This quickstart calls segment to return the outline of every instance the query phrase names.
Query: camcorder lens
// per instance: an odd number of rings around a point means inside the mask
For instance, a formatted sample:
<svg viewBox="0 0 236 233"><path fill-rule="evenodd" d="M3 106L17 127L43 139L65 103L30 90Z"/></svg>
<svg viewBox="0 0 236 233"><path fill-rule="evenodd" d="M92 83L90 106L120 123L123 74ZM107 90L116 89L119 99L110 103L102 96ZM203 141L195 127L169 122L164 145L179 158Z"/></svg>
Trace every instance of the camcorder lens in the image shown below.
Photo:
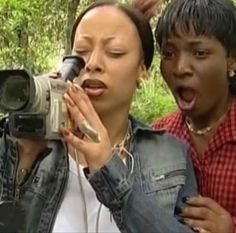
<svg viewBox="0 0 236 233"><path fill-rule="evenodd" d="M29 81L23 76L16 75L12 75L12 76L7 77L0 87L0 96L1 106L2 106L6 109L14 111L18 111L22 109L27 103L29 99L30 92L29 87Z"/></svg>

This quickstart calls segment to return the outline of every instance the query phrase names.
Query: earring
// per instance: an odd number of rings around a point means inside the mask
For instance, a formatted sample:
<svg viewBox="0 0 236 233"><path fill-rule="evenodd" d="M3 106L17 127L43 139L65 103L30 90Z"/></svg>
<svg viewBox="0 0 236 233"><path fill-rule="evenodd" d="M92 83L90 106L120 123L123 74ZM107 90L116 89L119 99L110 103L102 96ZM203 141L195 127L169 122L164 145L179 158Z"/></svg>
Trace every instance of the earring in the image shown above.
<svg viewBox="0 0 236 233"><path fill-rule="evenodd" d="M235 71L233 70L229 70L228 73L230 78L234 77L235 75Z"/></svg>
<svg viewBox="0 0 236 233"><path fill-rule="evenodd" d="M235 71L234 70L230 70L228 71L229 81L229 87L232 93L236 93L236 78Z"/></svg>
<svg viewBox="0 0 236 233"><path fill-rule="evenodd" d="M141 89L141 85L142 87L141 83L141 79L139 79L136 81L136 85L138 89Z"/></svg>

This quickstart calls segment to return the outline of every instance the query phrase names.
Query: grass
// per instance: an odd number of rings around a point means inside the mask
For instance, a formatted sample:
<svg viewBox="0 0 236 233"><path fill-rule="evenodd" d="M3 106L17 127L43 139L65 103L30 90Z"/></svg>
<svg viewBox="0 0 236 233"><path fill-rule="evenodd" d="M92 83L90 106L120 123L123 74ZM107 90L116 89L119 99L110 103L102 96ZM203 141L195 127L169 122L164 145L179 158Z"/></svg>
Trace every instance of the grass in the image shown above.
<svg viewBox="0 0 236 233"><path fill-rule="evenodd" d="M149 80L142 82L142 87L136 94L135 98L131 107L131 110L132 114L142 121L149 124L153 122L153 121L166 114L175 110L176 106L173 98L171 94L168 90L163 81L161 77L157 77L152 76Z"/></svg>

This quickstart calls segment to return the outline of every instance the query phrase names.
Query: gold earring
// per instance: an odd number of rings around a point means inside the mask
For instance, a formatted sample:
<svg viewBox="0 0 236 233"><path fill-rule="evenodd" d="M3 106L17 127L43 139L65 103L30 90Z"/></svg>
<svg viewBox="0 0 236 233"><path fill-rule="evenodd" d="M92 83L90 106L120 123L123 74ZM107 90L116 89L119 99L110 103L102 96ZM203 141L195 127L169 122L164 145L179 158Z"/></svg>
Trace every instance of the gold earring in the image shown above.
<svg viewBox="0 0 236 233"><path fill-rule="evenodd" d="M141 79L139 79L136 81L136 85L138 89L141 89L142 85L141 84Z"/></svg>
<svg viewBox="0 0 236 233"><path fill-rule="evenodd" d="M228 72L230 78L231 76L231 78L235 76L235 71L234 70L229 70Z"/></svg>

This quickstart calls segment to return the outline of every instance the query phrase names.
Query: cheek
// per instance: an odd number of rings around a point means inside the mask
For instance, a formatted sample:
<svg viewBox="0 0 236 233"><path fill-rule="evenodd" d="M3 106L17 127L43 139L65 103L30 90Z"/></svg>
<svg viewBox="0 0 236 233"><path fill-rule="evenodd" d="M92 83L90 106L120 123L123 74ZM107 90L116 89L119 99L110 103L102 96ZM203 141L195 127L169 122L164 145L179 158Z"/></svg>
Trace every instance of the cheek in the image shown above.
<svg viewBox="0 0 236 233"><path fill-rule="evenodd" d="M132 83L135 78L136 81L139 75L139 67L138 62L130 61L131 60L127 60L125 61L120 61L122 62L112 64L109 69L111 74L112 78L114 78L121 81L122 82L126 82L122 84L131 83Z"/></svg>
<svg viewBox="0 0 236 233"><path fill-rule="evenodd" d="M126 69L119 72L119 79L116 81L119 82L123 87L123 88L129 91L133 91L136 87L136 84L139 77L139 74L137 70L135 69L131 70L133 69Z"/></svg>
<svg viewBox="0 0 236 233"><path fill-rule="evenodd" d="M229 88L228 79L226 76L226 69L223 68L225 64L220 64L222 65L207 67L201 66L201 69L199 70L198 79L199 90L201 98L201 99L206 105L210 103L215 103L221 101L221 99L225 97L228 93Z"/></svg>
<svg viewBox="0 0 236 233"><path fill-rule="evenodd" d="M214 91L214 89L215 89L220 92L222 92L228 84L227 71L226 64L224 67L224 64L220 63L217 66L217 62L212 65L205 66L203 65L198 67L199 73L197 76L201 79L201 86L206 89L210 89Z"/></svg>
<svg viewBox="0 0 236 233"><path fill-rule="evenodd" d="M167 84L170 89L171 89L171 75L169 71L171 70L171 68L166 62L162 61L160 63L160 71L163 78Z"/></svg>

